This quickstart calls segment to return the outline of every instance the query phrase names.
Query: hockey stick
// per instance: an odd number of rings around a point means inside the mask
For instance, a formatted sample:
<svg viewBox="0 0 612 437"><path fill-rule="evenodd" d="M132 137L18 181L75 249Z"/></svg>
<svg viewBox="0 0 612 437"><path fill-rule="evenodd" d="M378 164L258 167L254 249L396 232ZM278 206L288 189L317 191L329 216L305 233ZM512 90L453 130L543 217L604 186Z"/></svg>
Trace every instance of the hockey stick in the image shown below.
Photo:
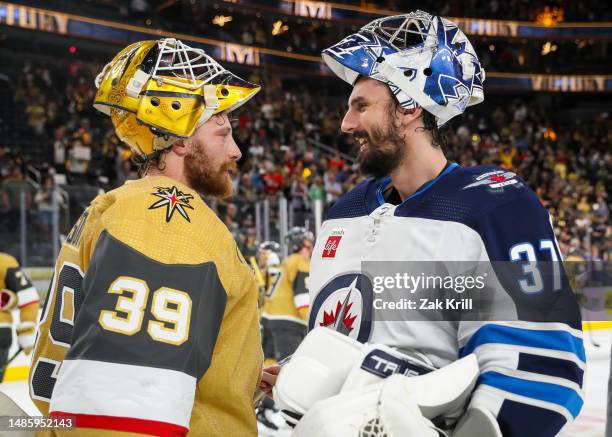
<svg viewBox="0 0 612 437"><path fill-rule="evenodd" d="M0 374L4 374L5 371L12 362L23 350L22 348L19 348L7 361L4 365L4 366L0 368Z"/></svg>

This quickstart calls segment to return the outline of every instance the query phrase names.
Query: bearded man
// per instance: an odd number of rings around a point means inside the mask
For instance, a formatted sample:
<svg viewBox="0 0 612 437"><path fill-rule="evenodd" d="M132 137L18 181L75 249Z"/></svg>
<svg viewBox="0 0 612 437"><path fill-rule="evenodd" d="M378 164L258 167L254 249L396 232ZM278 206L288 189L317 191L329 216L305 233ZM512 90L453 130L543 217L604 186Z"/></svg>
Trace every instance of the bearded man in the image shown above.
<svg viewBox="0 0 612 437"><path fill-rule="evenodd" d="M79 435L144 435L175 436L191 434L203 436L256 436L256 421L252 403L263 362L257 307L258 292L254 277L226 226L203 201L199 195L226 197L233 192L229 173L242 154L234 141L228 113L245 103L261 88L238 78L199 49L192 48L175 39L137 42L122 50L99 74L94 106L112 119L118 137L131 147L141 165L142 178L95 198L71 231L61 249L40 324L30 376L30 395L43 414L73 420ZM53 435L63 434L57 427Z"/></svg>
<svg viewBox="0 0 612 437"><path fill-rule="evenodd" d="M363 172L372 176L334 203L322 226L312 254L309 285L311 307L309 323L310 333L280 373L274 392L277 403L297 426L293 436L421 435L555 436L578 416L583 404L581 387L586 363L582 337L580 312L565 273L549 216L530 187L514 172L489 166L463 167L447 159L441 127L468 107L482 102L485 76L472 45L457 25L446 19L419 10L408 14L377 19L323 52L323 59L334 73L353 87L341 129L360 143L358 161ZM429 280L409 290L394 280L407 272L412 279ZM467 291L459 279L483 280L487 291ZM463 365L469 366L477 362L474 372L460 371L449 379L443 377ZM362 358L341 368L340 360L354 354ZM475 304L448 307L464 296ZM291 375L310 373L301 387ZM390 384L358 386L382 378ZM443 277L452 279L447 287L437 280ZM274 384L273 378L266 378L266 391ZM347 366L349 370L345 379L338 377ZM326 382L318 393L317 380ZM313 403L322 392L326 398ZM280 369L268 369L269 376ZM485 275L469 274L485 270Z"/></svg>

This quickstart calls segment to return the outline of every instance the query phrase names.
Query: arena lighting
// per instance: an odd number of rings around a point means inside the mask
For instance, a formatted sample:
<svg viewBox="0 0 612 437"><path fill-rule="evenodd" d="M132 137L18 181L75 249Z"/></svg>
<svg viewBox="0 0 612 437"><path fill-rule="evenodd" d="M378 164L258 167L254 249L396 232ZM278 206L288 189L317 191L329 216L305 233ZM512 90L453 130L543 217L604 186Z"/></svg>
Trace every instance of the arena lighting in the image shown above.
<svg viewBox="0 0 612 437"><path fill-rule="evenodd" d="M230 16L218 15L213 18L212 23L221 27L222 27L227 23L232 21L234 17Z"/></svg>
<svg viewBox="0 0 612 437"><path fill-rule="evenodd" d="M564 9L559 7L551 7L547 6L537 12L536 17L536 24L537 24L549 27L555 26L557 24L564 21Z"/></svg>
<svg viewBox="0 0 612 437"><path fill-rule="evenodd" d="M555 131L552 128L548 127L545 132L544 130L543 137L546 139L548 139L552 141L556 141L557 139L557 135Z"/></svg>
<svg viewBox="0 0 612 437"><path fill-rule="evenodd" d="M281 34L285 32L289 29L289 26L284 24L281 20L277 21L273 23L272 35L276 36Z"/></svg>
<svg viewBox="0 0 612 437"><path fill-rule="evenodd" d="M541 55L544 56L545 56L557 50L558 46L554 44L553 44L549 41L548 41L542 46Z"/></svg>

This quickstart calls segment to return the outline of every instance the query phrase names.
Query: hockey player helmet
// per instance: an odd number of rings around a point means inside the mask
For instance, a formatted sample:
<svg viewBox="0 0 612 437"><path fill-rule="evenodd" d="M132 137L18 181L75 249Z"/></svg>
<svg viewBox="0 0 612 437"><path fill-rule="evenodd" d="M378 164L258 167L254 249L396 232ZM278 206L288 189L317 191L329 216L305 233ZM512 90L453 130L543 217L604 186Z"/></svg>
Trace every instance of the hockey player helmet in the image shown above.
<svg viewBox="0 0 612 437"><path fill-rule="evenodd" d="M221 66L201 49L190 47L177 39L165 38L155 41L142 41L130 45L119 52L97 77L95 83L98 90L94 100L94 107L105 114L110 116L119 138L130 146L136 154L143 156L170 146L178 139L190 137L196 129L216 114L227 113L239 107L251 98L260 90L260 86L248 82L236 76Z"/></svg>
<svg viewBox="0 0 612 437"><path fill-rule="evenodd" d="M258 245L256 255L258 264L260 268L266 268L272 266L280 264L280 258L281 248L280 244L274 241L265 241Z"/></svg>
<svg viewBox="0 0 612 437"><path fill-rule="evenodd" d="M288 247L289 252L292 253L297 252L303 248L305 241L309 241L314 244L314 236L312 232L307 229L303 227L293 227L287 234L285 237L285 241Z"/></svg>
<svg viewBox="0 0 612 437"><path fill-rule="evenodd" d="M369 77L387 84L401 106L408 109L421 107L435 116L439 127L452 118L464 112L465 108L482 102L484 98L483 89L485 73L470 42L456 24L444 18L418 10L407 14L376 19L336 44L322 52L322 58L334 73L352 86L360 76Z"/></svg>
<svg viewBox="0 0 612 437"><path fill-rule="evenodd" d="M267 251L271 251L276 253L280 253L281 249L280 244L274 241L265 241L260 244L259 245L257 249L258 252Z"/></svg>

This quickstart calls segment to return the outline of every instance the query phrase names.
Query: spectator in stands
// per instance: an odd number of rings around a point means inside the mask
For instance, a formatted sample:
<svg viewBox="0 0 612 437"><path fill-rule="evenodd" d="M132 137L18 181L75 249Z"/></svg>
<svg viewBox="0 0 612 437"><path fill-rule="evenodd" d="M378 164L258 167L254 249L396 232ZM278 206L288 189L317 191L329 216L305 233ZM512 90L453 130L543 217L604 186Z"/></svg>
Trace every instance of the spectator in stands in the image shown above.
<svg viewBox="0 0 612 437"><path fill-rule="evenodd" d="M278 193L282 190L285 180L283 175L278 165L275 164L270 161L267 161L266 165L267 171L263 174L264 188L264 192L267 194L273 195Z"/></svg>
<svg viewBox="0 0 612 437"><path fill-rule="evenodd" d="M318 201L324 202L325 198L322 178L320 175L316 175L313 182L310 187L309 192L309 199L311 203Z"/></svg>
<svg viewBox="0 0 612 437"><path fill-rule="evenodd" d="M66 152L68 144L68 141L66 137L66 126L60 126L55 129L54 133L53 154L53 164L58 172L64 173L67 155Z"/></svg>
<svg viewBox="0 0 612 437"><path fill-rule="evenodd" d="M34 204L36 205L38 216L38 223L42 232L50 233L53 221L54 200L55 200L58 211L63 202L62 196L57 189L56 191L53 176L49 175L44 178L42 186L37 191L34 197Z"/></svg>
<svg viewBox="0 0 612 437"><path fill-rule="evenodd" d="M83 182L85 181L85 175L88 169L89 162L91 158L91 149L85 146L82 139L77 139L72 142L72 146L68 151L66 163L66 168L70 173L74 181Z"/></svg>
<svg viewBox="0 0 612 437"><path fill-rule="evenodd" d="M43 135L45 129L46 117L45 103L45 99L43 95L38 94L32 98L26 109L26 113L28 121L28 124L33 130L36 135Z"/></svg>
<svg viewBox="0 0 612 437"><path fill-rule="evenodd" d="M343 194L342 186L338 179L338 175L337 170L333 169L329 169L328 173L325 173L324 180L324 187L326 195L326 202L331 205Z"/></svg>
<svg viewBox="0 0 612 437"><path fill-rule="evenodd" d="M1 184L0 189L3 207L7 213L9 230L13 231L16 230L19 224L22 201L22 195L24 201L23 205L26 213L30 210L31 198L30 187L25 179L22 171L20 165L16 164L12 168L9 175Z"/></svg>

